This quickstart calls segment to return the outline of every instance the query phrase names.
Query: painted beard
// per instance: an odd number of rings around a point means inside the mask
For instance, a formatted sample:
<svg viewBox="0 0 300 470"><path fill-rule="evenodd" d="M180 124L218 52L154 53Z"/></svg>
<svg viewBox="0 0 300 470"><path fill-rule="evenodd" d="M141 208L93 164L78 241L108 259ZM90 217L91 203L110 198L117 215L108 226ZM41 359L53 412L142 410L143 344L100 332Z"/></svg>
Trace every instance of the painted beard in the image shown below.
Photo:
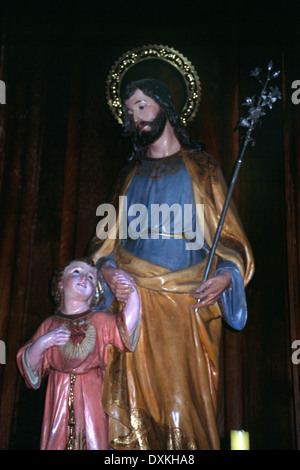
<svg viewBox="0 0 300 470"><path fill-rule="evenodd" d="M162 134L164 130L166 123L167 119L165 114L161 109L157 114L156 118L149 122L145 121L141 122L139 126L149 126L151 129L146 131L137 129L136 141L140 147L145 147L151 144L157 140Z"/></svg>

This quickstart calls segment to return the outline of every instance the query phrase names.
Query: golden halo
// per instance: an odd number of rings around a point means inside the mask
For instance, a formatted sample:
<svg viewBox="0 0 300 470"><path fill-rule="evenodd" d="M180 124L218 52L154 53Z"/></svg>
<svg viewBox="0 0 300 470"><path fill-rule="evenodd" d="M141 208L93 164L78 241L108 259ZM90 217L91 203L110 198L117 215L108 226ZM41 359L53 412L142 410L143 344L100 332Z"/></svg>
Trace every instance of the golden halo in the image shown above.
<svg viewBox="0 0 300 470"><path fill-rule="evenodd" d="M108 105L112 112L113 116L117 119L118 123L123 125L122 116L121 89L122 81L129 70L141 62L148 60L160 60L174 68L184 84L186 96L182 108L179 112L182 122L185 125L194 118L199 106L201 94L201 86L199 78L195 69L188 59L179 52L174 49L167 46L157 45L144 46L128 51L117 60L111 69L108 76L106 84L106 92ZM158 78L160 77L141 77L139 78Z"/></svg>

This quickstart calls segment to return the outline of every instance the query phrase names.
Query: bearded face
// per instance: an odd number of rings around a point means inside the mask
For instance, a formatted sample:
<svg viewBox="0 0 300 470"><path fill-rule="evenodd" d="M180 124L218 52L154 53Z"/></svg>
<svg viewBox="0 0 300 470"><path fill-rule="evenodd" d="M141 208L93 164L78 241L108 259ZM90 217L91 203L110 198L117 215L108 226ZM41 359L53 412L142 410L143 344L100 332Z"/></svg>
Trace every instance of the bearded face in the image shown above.
<svg viewBox="0 0 300 470"><path fill-rule="evenodd" d="M147 147L157 140L163 134L167 120L166 114L160 107L158 103L150 97L143 93L141 90L137 89L130 98L125 101L125 108L126 114L129 119L130 126L128 130L132 133L133 140L137 143L139 147Z"/></svg>
<svg viewBox="0 0 300 470"><path fill-rule="evenodd" d="M164 130L167 121L165 113L161 110L159 110L157 116L151 121L142 121L137 127L136 141L140 147L145 147L155 142L162 134Z"/></svg>
<svg viewBox="0 0 300 470"><path fill-rule="evenodd" d="M170 124L173 129L178 141L183 148L194 148L202 151L205 147L203 142L191 139L180 118L180 116L176 110L169 90L163 83L155 79L144 79L135 81L128 85L123 95L124 127L124 136L130 137L133 144L133 152L131 158L139 159L147 153L148 147L160 137L164 131L166 125Z"/></svg>

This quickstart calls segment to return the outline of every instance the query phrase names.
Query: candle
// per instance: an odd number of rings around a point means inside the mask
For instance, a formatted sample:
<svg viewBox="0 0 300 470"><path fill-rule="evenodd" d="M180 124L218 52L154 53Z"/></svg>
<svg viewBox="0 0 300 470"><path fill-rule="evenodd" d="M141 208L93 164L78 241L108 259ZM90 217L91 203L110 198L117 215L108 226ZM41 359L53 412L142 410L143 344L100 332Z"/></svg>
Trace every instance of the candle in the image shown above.
<svg viewBox="0 0 300 470"><path fill-rule="evenodd" d="M231 450L250 450L250 445L249 432L247 432L243 430L231 430L230 434Z"/></svg>

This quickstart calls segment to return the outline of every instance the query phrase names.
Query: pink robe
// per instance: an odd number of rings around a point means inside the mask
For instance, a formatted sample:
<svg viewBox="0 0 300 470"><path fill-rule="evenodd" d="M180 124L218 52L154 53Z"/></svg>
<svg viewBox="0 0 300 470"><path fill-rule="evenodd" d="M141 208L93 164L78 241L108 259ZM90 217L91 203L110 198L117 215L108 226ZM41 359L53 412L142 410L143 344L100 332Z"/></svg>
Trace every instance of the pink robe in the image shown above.
<svg viewBox="0 0 300 470"><path fill-rule="evenodd" d="M33 337L27 344L20 349L17 355L17 364L27 386L33 389L38 389L43 378L49 374L46 396L40 448L44 450L62 450L66 448L70 435L69 416L70 390L71 378L75 378L72 404L75 414L75 423L74 428L75 440L73 448L77 449L98 450L108 449L108 423L107 416L102 407L102 389L109 345L113 345L123 351L132 349L126 330L121 322L117 323L120 318L106 312L91 312L81 316L64 316L55 315L48 318L42 323ZM67 357L60 347L52 347L44 352L38 371L34 374L30 367L26 357L26 349L42 335L60 326L76 319L80 321L84 320L94 334L94 346L90 346L91 352L81 359Z"/></svg>

